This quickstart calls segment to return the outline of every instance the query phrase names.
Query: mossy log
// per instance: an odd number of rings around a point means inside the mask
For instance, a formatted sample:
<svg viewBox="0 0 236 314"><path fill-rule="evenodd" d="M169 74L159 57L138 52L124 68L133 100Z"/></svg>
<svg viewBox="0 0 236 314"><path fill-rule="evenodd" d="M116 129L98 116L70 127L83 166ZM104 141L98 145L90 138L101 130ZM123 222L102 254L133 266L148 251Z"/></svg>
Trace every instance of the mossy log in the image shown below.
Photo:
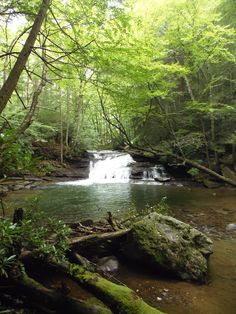
<svg viewBox="0 0 236 314"><path fill-rule="evenodd" d="M84 267L69 263L59 264L54 262L53 266L54 266L68 275L84 287L107 305L109 306L113 313L120 314L161 314L162 312L150 306L141 299L134 291L127 287L113 283L102 277L98 274L89 271Z"/></svg>
<svg viewBox="0 0 236 314"><path fill-rule="evenodd" d="M52 289L47 288L35 280L29 277L25 271L22 265L16 270L18 271L14 270L14 274L11 278L12 283L19 289L21 295L25 295L30 300L30 304L39 308L45 312L67 313L74 314L111 314L111 312L108 308L97 305L92 305L78 299L74 298Z"/></svg>

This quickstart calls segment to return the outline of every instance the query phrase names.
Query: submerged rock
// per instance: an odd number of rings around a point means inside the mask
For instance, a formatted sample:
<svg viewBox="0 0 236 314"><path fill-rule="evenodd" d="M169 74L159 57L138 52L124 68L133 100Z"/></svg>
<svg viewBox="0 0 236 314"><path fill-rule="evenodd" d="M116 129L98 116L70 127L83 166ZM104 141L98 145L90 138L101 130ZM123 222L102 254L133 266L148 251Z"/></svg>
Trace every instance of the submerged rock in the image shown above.
<svg viewBox="0 0 236 314"><path fill-rule="evenodd" d="M148 264L159 269L161 268L172 272L184 280L196 280L205 283L208 269L207 262L207 258L212 252L212 241L201 232L191 227L191 226L171 217L162 215L153 212L142 220L134 224L123 247L123 253L127 258Z"/></svg>
<svg viewBox="0 0 236 314"><path fill-rule="evenodd" d="M227 231L235 231L236 229L236 223L231 223L227 225L226 228Z"/></svg>
<svg viewBox="0 0 236 314"><path fill-rule="evenodd" d="M118 271L119 265L118 259L114 256L107 256L105 257L99 258L97 264L96 268L97 272L105 274L113 274Z"/></svg>

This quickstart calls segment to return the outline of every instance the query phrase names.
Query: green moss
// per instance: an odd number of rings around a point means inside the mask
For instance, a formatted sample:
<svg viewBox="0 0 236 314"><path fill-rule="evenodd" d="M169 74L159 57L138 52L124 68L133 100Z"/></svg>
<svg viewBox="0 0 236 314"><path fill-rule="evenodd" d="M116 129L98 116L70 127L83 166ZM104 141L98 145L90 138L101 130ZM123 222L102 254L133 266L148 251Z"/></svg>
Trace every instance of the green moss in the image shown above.
<svg viewBox="0 0 236 314"><path fill-rule="evenodd" d="M134 223L127 242L125 246L124 254L129 258L152 265L153 266L162 267L173 272L181 278L183 279L204 281L207 273L207 261L203 252L211 253L211 241L204 235L189 225L170 217L161 215L156 213L153 213L145 217L142 221Z"/></svg>
<svg viewBox="0 0 236 314"><path fill-rule="evenodd" d="M155 155L151 152L145 152L144 151L143 156L149 158L153 158L154 156Z"/></svg>
<svg viewBox="0 0 236 314"><path fill-rule="evenodd" d="M86 303L90 305L94 305L99 306L99 308L101 308L101 310L99 314L112 314L112 312L109 308L104 305L104 303L97 298L95 297L91 297L86 300Z"/></svg>
<svg viewBox="0 0 236 314"><path fill-rule="evenodd" d="M161 314L160 311L150 306L146 303L140 298L129 288L125 286L118 285L111 282L97 274L89 272L80 266L74 265L72 273L75 278L89 289L99 298L106 304L116 313L123 314Z"/></svg>

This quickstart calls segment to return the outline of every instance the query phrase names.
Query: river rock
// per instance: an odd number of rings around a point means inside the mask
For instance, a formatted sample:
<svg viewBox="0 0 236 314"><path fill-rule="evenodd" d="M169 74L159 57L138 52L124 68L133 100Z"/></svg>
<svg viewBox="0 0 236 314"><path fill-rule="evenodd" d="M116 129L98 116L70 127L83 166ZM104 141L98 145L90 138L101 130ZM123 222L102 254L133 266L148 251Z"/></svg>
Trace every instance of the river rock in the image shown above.
<svg viewBox="0 0 236 314"><path fill-rule="evenodd" d="M107 256L105 257L99 258L97 263L96 270L97 272L105 274L113 274L118 271L119 265L118 259L114 256Z"/></svg>
<svg viewBox="0 0 236 314"><path fill-rule="evenodd" d="M170 182L171 180L171 178L169 177L156 177L153 179L157 182L165 183L166 182Z"/></svg>
<svg viewBox="0 0 236 314"><path fill-rule="evenodd" d="M235 231L236 229L236 223L231 223L227 225L226 228L227 231Z"/></svg>
<svg viewBox="0 0 236 314"><path fill-rule="evenodd" d="M205 282L208 268L207 263L207 258L212 252L212 241L201 232L182 222L174 218L155 213L151 213L142 220L134 224L123 247L122 252L124 256L132 260L147 264L158 270L163 269L173 273L184 280L196 280L200 282Z"/></svg>
<svg viewBox="0 0 236 314"><path fill-rule="evenodd" d="M155 165L149 162L135 162L131 167L131 172L130 179L143 179L144 173L144 171L148 169L149 168L154 166Z"/></svg>
<svg viewBox="0 0 236 314"><path fill-rule="evenodd" d="M204 186L211 189L212 188L217 188L221 186L222 186L222 184L218 182L212 180L206 179L204 179L203 182Z"/></svg>
<svg viewBox="0 0 236 314"><path fill-rule="evenodd" d="M236 182L236 172L235 172L228 167L223 165L221 165L221 171L224 177L226 177L230 179L235 182Z"/></svg>

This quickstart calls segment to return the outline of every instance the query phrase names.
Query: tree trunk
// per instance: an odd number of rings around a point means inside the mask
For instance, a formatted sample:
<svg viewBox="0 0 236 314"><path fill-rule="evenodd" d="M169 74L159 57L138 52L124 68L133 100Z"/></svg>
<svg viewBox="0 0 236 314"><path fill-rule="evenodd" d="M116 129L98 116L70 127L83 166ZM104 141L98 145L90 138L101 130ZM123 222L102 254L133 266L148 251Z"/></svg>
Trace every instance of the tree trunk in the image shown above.
<svg viewBox="0 0 236 314"><path fill-rule="evenodd" d="M217 170L220 169L219 160L218 152L217 152L216 148L216 144L215 127L215 118L213 113L210 114L211 128L211 137L212 143L214 154L215 166Z"/></svg>
<svg viewBox="0 0 236 314"><path fill-rule="evenodd" d="M146 152L148 153L150 158L157 158L160 156L169 156L174 158L182 162L198 169L218 179L219 180L229 184L233 186L236 186L236 182L232 180L231 179L221 175L218 173L196 162L186 158L184 158L180 156L170 152L159 152L152 149L148 150L149 149L144 149L137 147L131 147L133 148L141 151L142 152Z"/></svg>
<svg viewBox="0 0 236 314"><path fill-rule="evenodd" d="M75 127L75 132L73 138L73 148L74 150L77 146L79 141L80 131L82 124L81 118L82 114L82 110L84 101L84 97L80 89L80 92L78 96L76 96L76 107L74 123Z"/></svg>
<svg viewBox="0 0 236 314"><path fill-rule="evenodd" d="M234 142L232 145L232 157L233 169L236 170L236 145Z"/></svg>
<svg viewBox="0 0 236 314"><path fill-rule="evenodd" d="M184 76L184 78L187 88L189 94L192 101L195 101L195 96L194 98L193 91L192 90L187 76Z"/></svg>
<svg viewBox="0 0 236 314"><path fill-rule="evenodd" d="M205 153L208 167L211 168L210 159L209 150L207 138L205 127L204 121L203 120L201 116L200 119L201 125L202 127L203 139L205 147Z"/></svg>
<svg viewBox="0 0 236 314"><path fill-rule="evenodd" d="M25 66L29 56L31 52L41 27L43 21L45 17L51 1L49 0L43 0L41 6L37 15L34 22L28 37L9 75L6 81L3 85L0 91L0 115L8 103L11 96L17 85L20 76Z"/></svg>
<svg viewBox="0 0 236 314"><path fill-rule="evenodd" d="M33 95L31 104L30 108L28 112L17 131L16 132L17 135L20 135L24 133L29 127L32 124L34 115L37 108L39 97L42 92L43 89L46 84L46 64L44 63L43 62L42 78L40 82L36 88ZM45 58L46 58L46 52L43 48L43 53L42 57Z"/></svg>
<svg viewBox="0 0 236 314"><path fill-rule="evenodd" d="M69 88L67 88L66 103L66 127L65 142L66 150L68 153L69 149L69 136L70 120L70 116L69 103L70 99Z"/></svg>
<svg viewBox="0 0 236 314"><path fill-rule="evenodd" d="M232 180L231 179L221 175L214 171L204 166L203 166L196 162L191 160L182 158L182 157L171 154L174 157L179 160L184 162L185 163L202 171L218 179L233 186L236 186L236 182Z"/></svg>
<svg viewBox="0 0 236 314"><path fill-rule="evenodd" d="M4 84L7 78L7 70L9 67L9 59L10 61L9 55L6 55L5 58L4 62L3 75L3 82ZM8 24L10 20L10 18L11 17L7 16L5 22L4 30L5 36L5 40L7 47L8 45Z"/></svg>
<svg viewBox="0 0 236 314"><path fill-rule="evenodd" d="M63 120L62 107L62 103L60 100L60 163L63 164L64 162L64 139L63 124Z"/></svg>

